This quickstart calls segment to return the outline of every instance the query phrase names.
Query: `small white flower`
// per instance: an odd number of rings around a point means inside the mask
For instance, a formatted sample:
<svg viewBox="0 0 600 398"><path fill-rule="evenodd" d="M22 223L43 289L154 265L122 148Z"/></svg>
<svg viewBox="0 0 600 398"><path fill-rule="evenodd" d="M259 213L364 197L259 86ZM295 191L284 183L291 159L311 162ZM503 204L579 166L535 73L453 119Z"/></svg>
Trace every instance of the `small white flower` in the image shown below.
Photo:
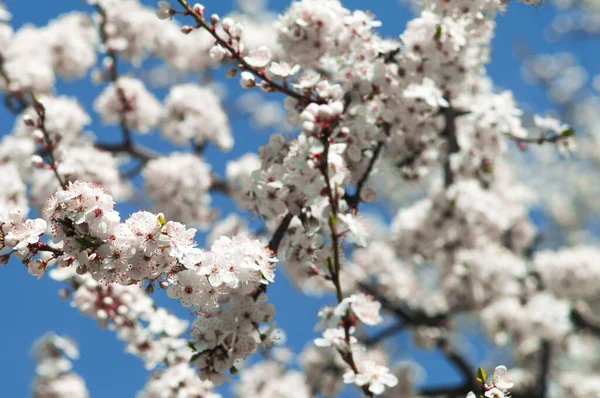
<svg viewBox="0 0 600 398"><path fill-rule="evenodd" d="M398 379L393 374L389 373L389 368L379 365L375 362L370 360L366 360L357 364L357 367L360 373L356 374L352 370L348 370L343 376L344 383L353 383L361 387L368 384L369 386L369 391L375 394L382 394L385 390L385 386L392 387L396 386L398 383Z"/></svg>
<svg viewBox="0 0 600 398"><path fill-rule="evenodd" d="M283 78L285 78L294 75L300 70L300 65L283 62L272 62L269 68L269 74Z"/></svg>
<svg viewBox="0 0 600 398"><path fill-rule="evenodd" d="M209 54L211 58L217 61L221 61L225 56L227 52L223 47L219 45L215 45L210 49Z"/></svg>
<svg viewBox="0 0 600 398"><path fill-rule="evenodd" d="M249 55L245 57L246 62L250 65L256 68L263 68L270 62L271 58L271 53L268 47L263 45L255 49L250 51Z"/></svg>
<svg viewBox="0 0 600 398"><path fill-rule="evenodd" d="M499 366L495 368L493 379L493 385L498 388L502 390L508 390L514 386L513 378L508 374L507 368L504 366Z"/></svg>
<svg viewBox="0 0 600 398"><path fill-rule="evenodd" d="M428 78L424 78L421 84L411 84L405 89L403 94L407 98L417 98L423 100L430 106L435 108L438 107L448 107L449 103L443 97L441 90L437 87L432 79Z"/></svg>
<svg viewBox="0 0 600 398"><path fill-rule="evenodd" d="M368 325L376 325L382 322L382 318L379 313L380 312L381 304L370 297L362 293L358 293L344 299L335 309L334 314L339 317L341 317L350 309L358 318L362 322Z"/></svg>
<svg viewBox="0 0 600 398"><path fill-rule="evenodd" d="M507 396L506 395L503 391L495 387L485 392L485 397L492 398L504 398Z"/></svg>
<svg viewBox="0 0 600 398"><path fill-rule="evenodd" d="M356 338L350 335L349 344L346 342L345 335L345 330L342 328L331 328L324 330L322 338L317 338L313 341L317 347L334 347L341 351L348 352L350 351L350 347L357 342ZM352 333L353 329L349 332Z"/></svg>
<svg viewBox="0 0 600 398"><path fill-rule="evenodd" d="M240 85L244 88L249 89L255 87L256 83L256 80L254 76L251 72L245 71L241 73L240 80Z"/></svg>

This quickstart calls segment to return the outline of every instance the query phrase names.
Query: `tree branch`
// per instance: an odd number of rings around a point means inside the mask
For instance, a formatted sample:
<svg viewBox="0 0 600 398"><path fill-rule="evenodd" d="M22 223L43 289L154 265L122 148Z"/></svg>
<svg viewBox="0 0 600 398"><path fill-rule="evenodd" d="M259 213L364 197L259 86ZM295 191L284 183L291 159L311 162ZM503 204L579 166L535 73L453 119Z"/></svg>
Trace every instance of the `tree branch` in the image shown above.
<svg viewBox="0 0 600 398"><path fill-rule="evenodd" d="M548 381L548 375L551 363L552 353L552 347L550 341L544 339L541 343L540 357L540 371L538 379L538 385L539 391L536 398L546 398L547 393Z"/></svg>
<svg viewBox="0 0 600 398"><path fill-rule="evenodd" d="M232 47L229 43L217 34L215 26L212 26L207 23L202 15L196 13L186 0L178 0L179 4L183 6L185 10L182 14L185 15L191 15L197 23L196 28L202 28L211 34L218 44L229 52L232 58L238 61L241 67L251 73L256 77L261 79L269 85L273 89L294 98L305 105L312 102L320 103L324 102L317 99L313 99L310 95L304 95L289 88L285 85L280 84L267 77L263 71L259 70L248 64L240 52Z"/></svg>
<svg viewBox="0 0 600 398"><path fill-rule="evenodd" d="M445 313L431 316L420 310L416 309L412 309L406 306L402 303L393 303L389 300L379 291L373 286L360 281L358 284L360 290L369 295L373 296L374 299L381 303L383 309L393 314L402 322L408 326L421 326L446 327L449 321L449 315Z"/></svg>
<svg viewBox="0 0 600 398"><path fill-rule="evenodd" d="M582 329L587 330L600 337L600 318L592 312L587 303L583 301L577 301L573 306L571 313L571 319L576 326Z"/></svg>
<svg viewBox="0 0 600 398"><path fill-rule="evenodd" d="M268 244L268 248L273 251L274 254L277 254L281 241L291 222L294 216L289 212L282 220L276 230Z"/></svg>
<svg viewBox="0 0 600 398"><path fill-rule="evenodd" d="M364 345L368 347L373 346L379 343L389 337L391 337L405 330L406 326L402 323L397 323L390 326L371 336L368 336L364 341Z"/></svg>
<svg viewBox="0 0 600 398"><path fill-rule="evenodd" d="M123 153L128 154L139 159L144 163L150 160L158 158L160 155L159 153L151 149L141 145L133 144L128 146L124 143L96 143L95 146L96 148L117 154L121 154Z"/></svg>
<svg viewBox="0 0 600 398"><path fill-rule="evenodd" d="M374 166L384 147L384 143L380 141L377 144L367 167L365 171L357 183L356 191L353 195L347 196L345 198L349 206L356 211L357 210L361 200L360 195L363 188L369 178ZM388 129L389 131L389 124Z"/></svg>
<svg viewBox="0 0 600 398"><path fill-rule="evenodd" d="M451 167L450 161L451 155L460 151L460 147L458 143L456 132L456 124L455 122L457 117L466 113L458 111L450 106L446 108L443 108L442 113L445 118L445 126L440 135L447 139L447 144L448 146L446 156L443 161L444 175L444 185L446 188L454 183L455 177Z"/></svg>

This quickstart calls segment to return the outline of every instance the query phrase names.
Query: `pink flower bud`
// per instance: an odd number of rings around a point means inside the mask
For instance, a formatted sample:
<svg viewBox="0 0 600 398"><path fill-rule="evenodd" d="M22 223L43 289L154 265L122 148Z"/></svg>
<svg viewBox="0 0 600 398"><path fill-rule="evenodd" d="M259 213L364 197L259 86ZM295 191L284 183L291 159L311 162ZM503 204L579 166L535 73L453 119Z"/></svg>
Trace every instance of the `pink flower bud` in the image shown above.
<svg viewBox="0 0 600 398"><path fill-rule="evenodd" d="M205 8L202 4L198 3L195 3L192 8L193 11L198 14L202 16L203 16Z"/></svg>
<svg viewBox="0 0 600 398"><path fill-rule="evenodd" d="M32 166L40 168L44 166L44 161L42 157L38 155L32 155L30 160Z"/></svg>
<svg viewBox="0 0 600 398"><path fill-rule="evenodd" d="M181 27L181 32L185 34L189 34L194 29L193 27L189 25L186 25Z"/></svg>
<svg viewBox="0 0 600 398"><path fill-rule="evenodd" d="M219 14L212 14L210 17L210 21L213 26L219 23L220 19L221 18L217 15Z"/></svg>
<svg viewBox="0 0 600 398"><path fill-rule="evenodd" d="M41 130L37 129L35 129L32 134L33 139L37 142L40 143L44 142L45 138L43 133Z"/></svg>

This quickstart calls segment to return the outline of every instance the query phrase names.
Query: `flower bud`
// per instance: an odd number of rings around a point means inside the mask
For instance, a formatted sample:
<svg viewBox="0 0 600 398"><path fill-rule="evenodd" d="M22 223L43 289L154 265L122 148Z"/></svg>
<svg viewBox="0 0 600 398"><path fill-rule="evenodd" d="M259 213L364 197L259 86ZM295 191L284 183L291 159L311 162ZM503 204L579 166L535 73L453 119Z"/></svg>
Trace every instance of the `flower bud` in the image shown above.
<svg viewBox="0 0 600 398"><path fill-rule="evenodd" d="M169 285L168 282L164 281L161 281L159 284L160 288L164 289L168 288Z"/></svg>
<svg viewBox="0 0 600 398"><path fill-rule="evenodd" d="M162 20L167 19L171 19L171 18L174 13L170 3L166 1L159 1L158 4L159 9L156 12L157 17Z"/></svg>
<svg viewBox="0 0 600 398"><path fill-rule="evenodd" d="M28 126L32 127L35 126L35 122L31 116L29 115L24 115L22 119L24 123Z"/></svg>
<svg viewBox="0 0 600 398"><path fill-rule="evenodd" d="M30 161L32 166L40 168L44 166L44 161L42 157L38 155L32 155Z"/></svg>
<svg viewBox="0 0 600 398"><path fill-rule="evenodd" d="M193 27L189 25L186 25L181 27L181 32L185 34L189 34L194 29Z"/></svg>
<svg viewBox="0 0 600 398"><path fill-rule="evenodd" d="M245 71L241 73L240 84L243 88L249 89L254 87L256 85L256 81L254 75L247 71Z"/></svg>
<svg viewBox="0 0 600 398"><path fill-rule="evenodd" d="M234 22L231 18L227 17L222 21L223 30L224 29L227 33L233 27L234 23ZM212 20L212 17L211 18Z"/></svg>
<svg viewBox="0 0 600 398"><path fill-rule="evenodd" d="M154 286L152 283L148 284L144 291L148 294L150 294L154 293Z"/></svg>
<svg viewBox="0 0 600 398"><path fill-rule="evenodd" d="M205 8L202 4L198 3L195 3L192 8L193 11L198 14L202 16L203 16Z"/></svg>
<svg viewBox="0 0 600 398"><path fill-rule="evenodd" d="M215 45L210 49L209 54L211 58L217 60L215 61L220 61L224 58L226 54L226 50L222 47L219 45Z"/></svg>
<svg viewBox="0 0 600 398"><path fill-rule="evenodd" d="M213 26L219 23L220 19L221 18L217 15L219 14L212 14L210 17L210 21Z"/></svg>
<svg viewBox="0 0 600 398"><path fill-rule="evenodd" d="M39 143L43 143L45 139L43 132L39 129L35 129L32 134L34 140Z"/></svg>
<svg viewBox="0 0 600 398"><path fill-rule="evenodd" d="M232 78L236 76L238 71L237 69L228 69L230 70L226 71L226 77L228 78Z"/></svg>
<svg viewBox="0 0 600 398"><path fill-rule="evenodd" d="M10 258L10 253L8 253L1 256L0 257L0 266L5 265L7 264Z"/></svg>

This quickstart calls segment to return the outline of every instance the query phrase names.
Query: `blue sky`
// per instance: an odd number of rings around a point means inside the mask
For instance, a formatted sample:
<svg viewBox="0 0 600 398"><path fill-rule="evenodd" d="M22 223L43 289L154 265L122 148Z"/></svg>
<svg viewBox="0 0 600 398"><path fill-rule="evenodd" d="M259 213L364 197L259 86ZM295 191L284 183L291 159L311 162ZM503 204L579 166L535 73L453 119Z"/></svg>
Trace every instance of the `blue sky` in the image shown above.
<svg viewBox="0 0 600 398"><path fill-rule="evenodd" d="M46 277L39 281L29 275L19 262L12 262L0 269L0 307L3 320L0 327L0 396L11 398L28 396L34 366L29 354L31 343L48 330L69 334L80 343L81 359L75 363L75 370L85 378L92 397L132 397L144 384L147 374L138 358L123 353L123 344L117 340L112 332L99 329L95 321L85 318L58 297L59 284ZM487 69L498 86L512 90L518 100L528 108L542 112L550 106L541 88L526 85L521 78L519 61L514 53L514 44L525 41L537 52L552 52L568 50L582 56L583 66L592 66L591 43L584 41L553 44L547 44L543 38L543 30L550 22L555 11L549 5L535 9L519 3L511 3L507 14L498 17L498 27L493 44L492 64ZM290 348L297 351L312 338L316 312L323 303L331 302L332 298L317 299L307 298L293 289L280 272L276 282L269 290L270 300L276 305L278 325L286 331ZM72 9L87 10L92 8L78 0L47 1L43 0L5 0L13 16L13 26L18 27L28 22L38 25L45 24L48 20ZM402 32L411 13L393 0L376 0L370 1L351 0L342 2L350 9L367 5L384 22L381 30L384 35L397 36ZM436 353L412 350L406 336L402 336L394 342L397 352L413 353L429 373L426 380L429 384L450 382L456 375ZM237 145L225 158L233 158L256 148L269 138L265 133L251 134L246 119L238 117L231 122ZM101 88L82 82L69 83L59 82L56 89L60 94L75 95L90 110L95 96ZM101 125L95 117L91 130L106 140L118 139L118 129ZM205 5L209 13L215 12L222 13L231 8L232 0L206 0ZM218 173L224 168L223 156L213 148L208 148L206 155ZM10 133L14 117L0 108L0 135ZM188 316L185 311L159 292L154 295L160 304L172 309L182 316ZM216 197L213 203L225 213L235 210L230 201ZM135 137L141 142L158 149L165 144L155 137ZM476 338L470 342L475 360L480 360L482 341ZM280 11L288 2L272 0L269 7ZM133 211L133 207L125 205L119 208L123 215ZM231 87L230 95L234 97L239 91L236 81ZM156 2L143 1L148 5Z"/></svg>

